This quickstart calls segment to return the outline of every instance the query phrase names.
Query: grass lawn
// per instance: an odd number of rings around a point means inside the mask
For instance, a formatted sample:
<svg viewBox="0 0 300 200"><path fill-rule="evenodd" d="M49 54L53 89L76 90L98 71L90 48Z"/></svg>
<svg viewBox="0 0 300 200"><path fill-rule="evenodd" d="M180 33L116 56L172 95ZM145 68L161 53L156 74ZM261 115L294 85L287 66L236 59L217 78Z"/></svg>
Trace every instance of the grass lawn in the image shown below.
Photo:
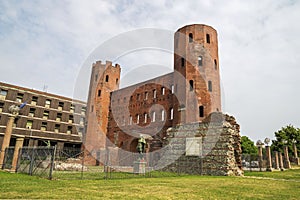
<svg viewBox="0 0 300 200"><path fill-rule="evenodd" d="M300 199L300 169L281 172L247 172L244 177L227 177L205 176L187 176L173 177L151 178L140 178L104 180L51 180L20 174L14 174L0 171L0 199L9 199L7 198L18 199L22 198L29 199L194 199L288 199Z"/></svg>

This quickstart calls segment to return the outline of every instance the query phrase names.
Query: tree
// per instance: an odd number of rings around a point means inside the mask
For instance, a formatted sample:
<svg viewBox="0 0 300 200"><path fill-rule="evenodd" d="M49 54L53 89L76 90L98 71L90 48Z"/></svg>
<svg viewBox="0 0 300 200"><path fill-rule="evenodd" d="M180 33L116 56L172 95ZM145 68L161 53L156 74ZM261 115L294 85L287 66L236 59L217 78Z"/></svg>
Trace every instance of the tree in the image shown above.
<svg viewBox="0 0 300 200"><path fill-rule="evenodd" d="M282 128L276 132L275 133L276 140L272 140L271 150L274 151L278 151L283 152L283 146L286 145L287 145L289 150L289 152L292 156L293 149L293 145L292 141L295 140L296 140L296 145L299 152L300 146L300 129L290 125L287 126ZM287 143L285 144L284 145L284 141L287 141Z"/></svg>
<svg viewBox="0 0 300 200"><path fill-rule="evenodd" d="M241 139L241 141L242 153L245 154L257 155L258 154L258 150L253 141L251 140L246 136L242 136Z"/></svg>

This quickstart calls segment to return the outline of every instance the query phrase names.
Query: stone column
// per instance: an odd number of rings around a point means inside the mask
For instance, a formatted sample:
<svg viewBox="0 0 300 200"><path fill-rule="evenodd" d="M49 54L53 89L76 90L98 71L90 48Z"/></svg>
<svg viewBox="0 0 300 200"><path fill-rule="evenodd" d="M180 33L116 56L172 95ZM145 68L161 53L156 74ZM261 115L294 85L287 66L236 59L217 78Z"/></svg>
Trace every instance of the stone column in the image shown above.
<svg viewBox="0 0 300 200"><path fill-rule="evenodd" d="M294 157L295 161L294 159L296 165L300 165L300 163L297 150L296 142L294 142L293 145L294 154L295 158Z"/></svg>
<svg viewBox="0 0 300 200"><path fill-rule="evenodd" d="M5 149L10 146L9 145L10 141L13 128L13 124L16 116L15 115L11 115L10 117L9 115L9 119L7 123L5 134L3 140L2 147L1 145L0 160L0 167L2 168L4 160L5 153Z"/></svg>
<svg viewBox="0 0 300 200"><path fill-rule="evenodd" d="M270 146L266 146L267 161L266 171L272 171L272 161L271 157Z"/></svg>
<svg viewBox="0 0 300 200"><path fill-rule="evenodd" d="M259 163L259 167L261 172L262 170L262 161L263 163L262 157L263 159L262 152L262 146L259 146L258 149Z"/></svg>
<svg viewBox="0 0 300 200"><path fill-rule="evenodd" d="M279 152L279 166L281 171L285 170L284 169L283 160L282 154L283 153Z"/></svg>
<svg viewBox="0 0 300 200"><path fill-rule="evenodd" d="M16 141L13 157L12 166L12 170L16 170L17 169L17 165L19 154L19 149L23 147L24 137L25 136L19 136L16 140Z"/></svg>
<svg viewBox="0 0 300 200"><path fill-rule="evenodd" d="M279 164L278 152L277 151L273 152L275 153L275 164L274 168L276 169L280 169Z"/></svg>
<svg viewBox="0 0 300 200"><path fill-rule="evenodd" d="M289 159L288 150L288 146L284 146L284 166L286 169L290 169L291 167Z"/></svg>

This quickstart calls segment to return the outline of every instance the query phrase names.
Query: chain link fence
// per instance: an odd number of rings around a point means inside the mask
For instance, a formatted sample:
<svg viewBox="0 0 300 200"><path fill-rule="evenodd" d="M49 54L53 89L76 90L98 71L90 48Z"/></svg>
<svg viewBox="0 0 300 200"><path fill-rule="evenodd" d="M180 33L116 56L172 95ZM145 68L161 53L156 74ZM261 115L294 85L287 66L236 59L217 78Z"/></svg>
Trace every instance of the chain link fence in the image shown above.
<svg viewBox="0 0 300 200"><path fill-rule="evenodd" d="M114 179L137 178L155 177L178 176L184 174L179 170L170 170L166 171L156 168L158 160L157 155L153 154L152 156L146 156L141 160L138 153L118 152L117 157L108 149L99 151L97 154L98 159L97 166L88 165L84 160L95 159L90 152L86 152L79 148L70 148L56 149L56 147L24 147L19 149L19 155L17 165L15 170L17 173L21 173L52 179ZM176 164L179 169L183 167L192 168L201 174L202 168L202 164L200 163L190 162L184 159L177 159ZM6 148L5 161L2 169L12 169L12 163L14 148Z"/></svg>

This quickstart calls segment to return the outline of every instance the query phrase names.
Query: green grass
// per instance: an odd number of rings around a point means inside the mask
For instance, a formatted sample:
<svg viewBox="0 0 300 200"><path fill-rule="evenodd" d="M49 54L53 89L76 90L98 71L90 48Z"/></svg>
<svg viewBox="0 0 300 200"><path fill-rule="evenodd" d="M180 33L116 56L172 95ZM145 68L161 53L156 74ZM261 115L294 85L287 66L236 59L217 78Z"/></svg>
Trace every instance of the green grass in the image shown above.
<svg viewBox="0 0 300 200"><path fill-rule="evenodd" d="M29 199L299 199L300 193L300 169L281 172L247 172L245 177L227 177L205 176L186 176L174 177L152 178L141 178L121 179L105 180L101 179L97 180L50 180L22 174L14 174L6 172L0 172L0 199L22 199L20 198Z"/></svg>

